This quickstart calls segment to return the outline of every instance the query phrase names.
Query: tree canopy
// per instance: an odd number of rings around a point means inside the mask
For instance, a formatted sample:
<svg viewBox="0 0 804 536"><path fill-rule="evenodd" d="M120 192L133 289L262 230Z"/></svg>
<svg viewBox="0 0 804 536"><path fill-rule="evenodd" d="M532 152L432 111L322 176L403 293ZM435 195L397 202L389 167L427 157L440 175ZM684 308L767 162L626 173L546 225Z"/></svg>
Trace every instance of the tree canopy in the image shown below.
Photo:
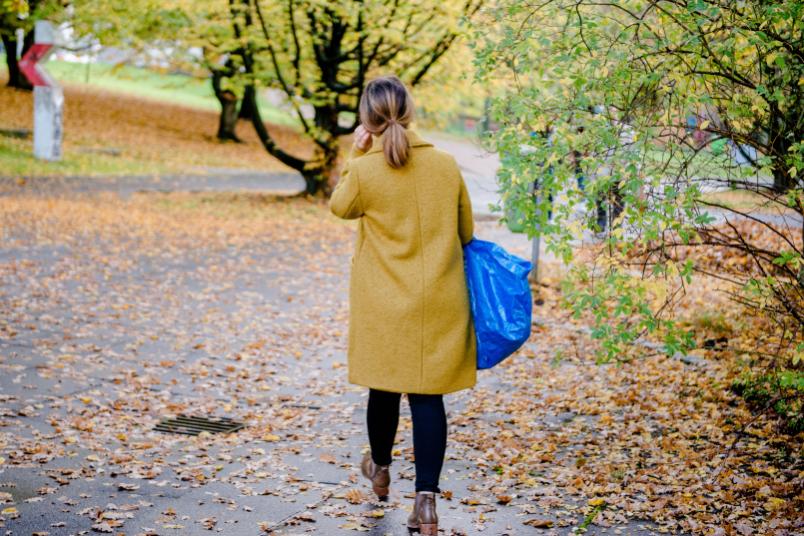
<svg viewBox="0 0 804 536"><path fill-rule="evenodd" d="M524 215L529 232L545 234L550 248L571 264L575 246L586 230L601 231L597 222L578 221L575 210L609 206L606 245L592 263L574 263L567 298L576 311L592 311L604 359L620 356L627 344L649 331L663 331L669 353L689 346L691 336L668 322L668 313L697 266L680 249L721 247L743 251L753 262L749 270L724 270L713 275L733 281L743 289L734 298L778 319L789 342L804 328L801 262L802 172L804 168L804 44L802 37L802 2L723 2L716 0L627 1L614 3L551 0L535 5L502 0L484 12L483 22L475 27L477 63L482 81L506 81L507 86L493 107L494 118L501 126L494 139L503 156L502 181L505 203ZM780 218L757 218L711 199L705 194L723 187L748 191L779 211ZM577 174L593 179L583 191L576 183ZM749 219L762 233L749 233L740 225ZM553 219L548 219L553 197L563 196L567 202L552 207Z"/></svg>
<svg viewBox="0 0 804 536"><path fill-rule="evenodd" d="M329 182L338 154L338 138L354 131L358 124L357 107L364 86L369 77L386 72L395 73L411 86L419 85L459 37L459 23L462 17L472 16L480 7L480 0L399 2L394 0L341 1L293 0L267 3L256 0L231 0L230 5L230 21L236 46L222 45L226 51L234 50L247 84L274 88L283 92L315 149L311 159L290 154L277 145L265 128L258 113L254 114L253 123L268 152L302 173L306 180L308 193L330 190Z"/></svg>
<svg viewBox="0 0 804 536"><path fill-rule="evenodd" d="M304 175L308 193L329 192L339 152L338 138L352 133L358 124L357 107L365 81L374 75L395 73L411 86L418 86L437 70L441 79L460 76L469 60L464 48L464 64L443 61L461 34L461 21L476 14L483 0L462 0L401 2L397 0L287 0L275 3L258 0L196 1L112 0L103 3L78 1L71 16L79 33L93 35L105 43L123 43L132 48L157 44L171 55L170 61L202 68L212 74L213 87L223 108L219 138L233 138L237 101L242 101L241 110L245 108L267 152ZM280 146L262 122L254 89L268 88L281 92L312 146L310 154L297 154Z"/></svg>

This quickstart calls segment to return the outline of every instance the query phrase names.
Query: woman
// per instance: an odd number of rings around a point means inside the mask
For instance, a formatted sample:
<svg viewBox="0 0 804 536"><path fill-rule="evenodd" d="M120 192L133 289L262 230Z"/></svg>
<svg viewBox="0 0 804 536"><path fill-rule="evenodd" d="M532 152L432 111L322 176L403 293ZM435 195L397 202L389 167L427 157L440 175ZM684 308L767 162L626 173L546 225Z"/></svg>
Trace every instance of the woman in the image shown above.
<svg viewBox="0 0 804 536"><path fill-rule="evenodd" d="M336 217L359 220L350 284L349 381L369 388L367 415L368 433L371 450L362 461L362 471L380 498L387 497L390 483L389 464L398 423L401 392L407 394L412 414L417 496L407 525L426 535L438 533L435 499L446 447L447 425L442 395L474 386L476 379L476 348L463 265L462 245L473 239L472 207L455 158L433 147L408 128L413 116L413 102L404 84L394 75L371 80L366 86L358 108L362 125L356 130L354 146L329 204Z"/></svg>

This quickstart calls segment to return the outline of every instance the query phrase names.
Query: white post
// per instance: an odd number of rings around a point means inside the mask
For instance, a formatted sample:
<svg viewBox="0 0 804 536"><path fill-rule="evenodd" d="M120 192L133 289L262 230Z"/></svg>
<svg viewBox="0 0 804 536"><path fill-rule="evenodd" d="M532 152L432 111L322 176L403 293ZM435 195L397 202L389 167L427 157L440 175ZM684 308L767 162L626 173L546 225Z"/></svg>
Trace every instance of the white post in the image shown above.
<svg viewBox="0 0 804 536"><path fill-rule="evenodd" d="M34 86L34 156L40 159L52 161L60 160L62 155L63 115L63 93L59 84L53 80L39 63L45 61L52 51L54 43L55 32L52 24L47 21L37 21L35 25L35 35L34 44L20 62L20 68Z"/></svg>
<svg viewBox="0 0 804 536"><path fill-rule="evenodd" d="M33 134L34 150L34 156L39 159L51 161L59 161L62 156L62 140L63 106L64 101L62 88L57 86L34 86L34 130Z"/></svg>

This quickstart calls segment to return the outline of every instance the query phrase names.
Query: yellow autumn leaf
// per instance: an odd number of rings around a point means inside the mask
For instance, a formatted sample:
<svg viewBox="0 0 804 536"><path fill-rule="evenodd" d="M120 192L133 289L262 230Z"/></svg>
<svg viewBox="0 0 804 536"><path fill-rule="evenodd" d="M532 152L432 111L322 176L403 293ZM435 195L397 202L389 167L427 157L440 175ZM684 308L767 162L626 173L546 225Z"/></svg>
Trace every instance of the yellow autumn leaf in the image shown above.
<svg viewBox="0 0 804 536"><path fill-rule="evenodd" d="M355 522L348 522L338 527L346 530L367 531L371 529L359 523Z"/></svg>
<svg viewBox="0 0 804 536"><path fill-rule="evenodd" d="M356 489L351 489L345 493L344 497L349 503L354 504L360 504L366 501L366 498L360 490Z"/></svg>
<svg viewBox="0 0 804 536"><path fill-rule="evenodd" d="M535 519L531 519L522 523L536 528L551 528L554 526L554 522L551 520Z"/></svg>

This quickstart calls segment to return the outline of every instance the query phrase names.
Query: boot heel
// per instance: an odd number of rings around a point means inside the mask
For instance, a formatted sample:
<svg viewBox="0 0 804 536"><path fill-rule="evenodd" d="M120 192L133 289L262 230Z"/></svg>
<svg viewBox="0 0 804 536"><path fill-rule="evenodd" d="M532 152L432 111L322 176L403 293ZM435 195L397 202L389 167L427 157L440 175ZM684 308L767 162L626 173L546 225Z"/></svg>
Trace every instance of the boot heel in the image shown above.
<svg viewBox="0 0 804 536"><path fill-rule="evenodd" d="M370 457L370 453L366 453L361 463L361 471L364 477L370 480L372 485L372 489L380 500L386 500L389 494L390 476L388 466L377 466Z"/></svg>
<svg viewBox="0 0 804 536"><path fill-rule="evenodd" d="M419 531L422 536L437 536L438 532L438 526L436 523L428 524L423 523L419 525Z"/></svg>

